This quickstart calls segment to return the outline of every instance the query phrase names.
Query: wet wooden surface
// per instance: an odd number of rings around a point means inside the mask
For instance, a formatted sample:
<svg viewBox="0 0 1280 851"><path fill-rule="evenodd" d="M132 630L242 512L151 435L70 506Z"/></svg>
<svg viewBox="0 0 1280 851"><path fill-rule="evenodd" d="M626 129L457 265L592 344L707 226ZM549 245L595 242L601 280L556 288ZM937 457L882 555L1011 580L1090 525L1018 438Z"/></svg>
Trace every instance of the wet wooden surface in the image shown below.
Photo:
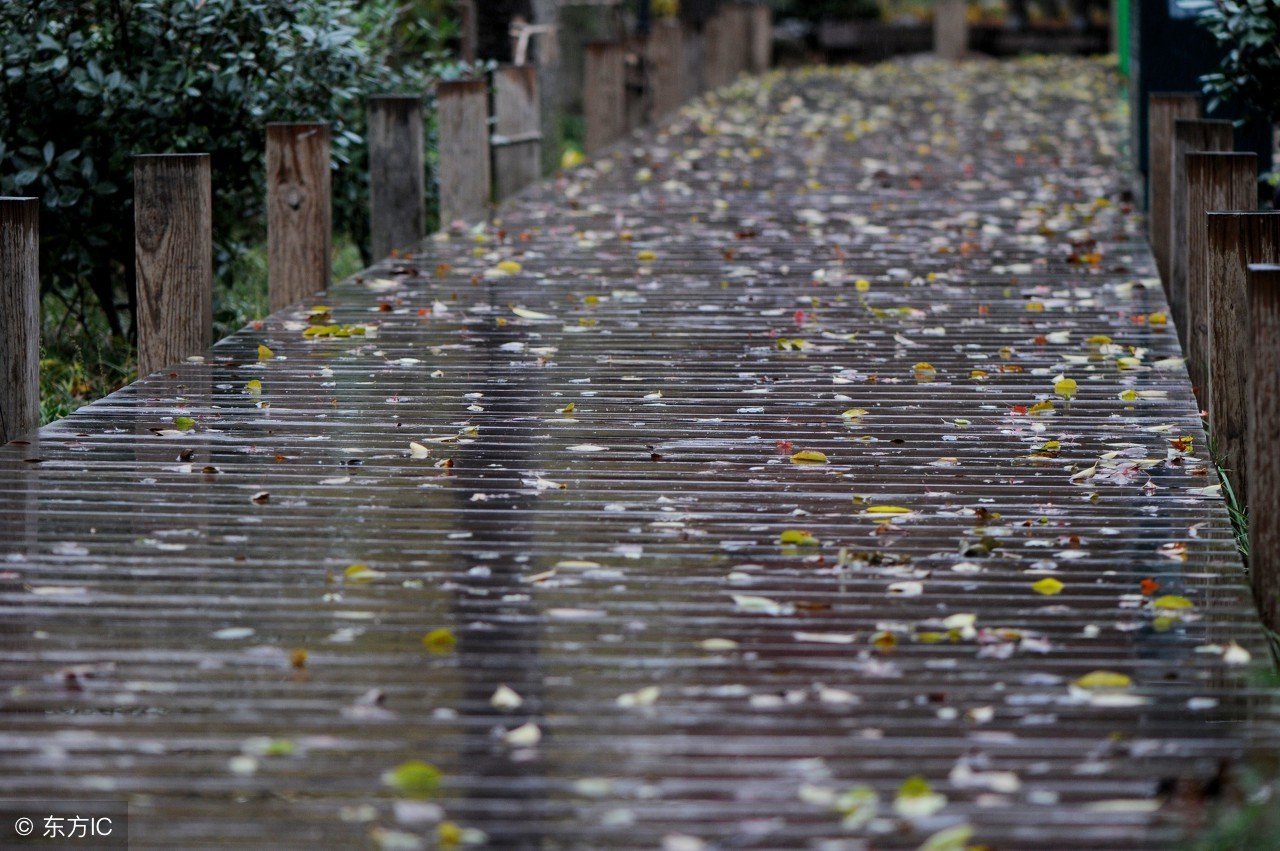
<svg viewBox="0 0 1280 851"><path fill-rule="evenodd" d="M202 361L138 383L0 453L3 673L0 792L7 797L128 797L136 847L430 847L457 834L492 848L916 848L939 831L971 825L973 842L996 848L1161 848L1199 815L1188 801L1228 763L1276 745L1274 701L1252 674L1266 654L1160 284L1124 198L1113 80L1096 65L1058 60L1005 65L902 64L871 71L811 71L744 83L681 112L672 124L505 206L500 224L429 241L418 258L380 267L322 297L217 344ZM439 769L439 787L424 799L394 785L396 767L417 759Z"/></svg>

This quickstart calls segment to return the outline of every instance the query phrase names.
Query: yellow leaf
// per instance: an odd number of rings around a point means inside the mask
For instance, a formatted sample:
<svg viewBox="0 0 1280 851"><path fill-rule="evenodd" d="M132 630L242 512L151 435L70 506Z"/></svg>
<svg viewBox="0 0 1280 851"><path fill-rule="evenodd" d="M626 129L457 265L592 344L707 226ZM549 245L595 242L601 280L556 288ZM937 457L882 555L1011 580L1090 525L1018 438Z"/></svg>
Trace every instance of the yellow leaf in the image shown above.
<svg viewBox="0 0 1280 851"><path fill-rule="evenodd" d="M1089 337L1086 341L1086 346L1099 346L1109 344L1113 341L1109 336L1103 335L1097 335Z"/></svg>
<svg viewBox="0 0 1280 851"><path fill-rule="evenodd" d="M864 293L869 291L871 287L870 281L865 279L859 279L855 281L855 287L858 292Z"/></svg>
<svg viewBox="0 0 1280 851"><path fill-rule="evenodd" d="M268 360L274 357L275 355L273 351L265 345L260 344L257 349L258 358L260 362Z"/></svg>
<svg viewBox="0 0 1280 851"><path fill-rule="evenodd" d="M636 256L637 260L643 262L651 262L657 259L656 253L651 250L645 249L638 252Z"/></svg>
<svg viewBox="0 0 1280 851"><path fill-rule="evenodd" d="M422 643L431 653L444 654L451 652L456 645L456 639L453 633L445 628L438 628L423 636Z"/></svg>
<svg viewBox="0 0 1280 851"><path fill-rule="evenodd" d="M430 764L419 760L409 760L384 773L382 777L383 783L403 793L415 796L427 796L438 788L441 776L440 771Z"/></svg>
<svg viewBox="0 0 1280 851"><path fill-rule="evenodd" d="M254 394L258 394L262 392L262 384L260 380L256 379L252 379L245 383L245 390L250 393Z"/></svg>
<svg viewBox="0 0 1280 851"><path fill-rule="evenodd" d="M1150 325L1166 325L1168 320L1167 314L1160 312L1150 314L1147 318Z"/></svg>
<svg viewBox="0 0 1280 851"><path fill-rule="evenodd" d="M1174 595L1163 595L1152 602L1153 607L1158 609L1177 610L1183 610L1193 608L1194 604L1190 600L1185 597Z"/></svg>
<svg viewBox="0 0 1280 851"><path fill-rule="evenodd" d="M899 515L910 514L912 510L905 507L889 505L876 505L866 508L864 513L876 515Z"/></svg>
<svg viewBox="0 0 1280 851"><path fill-rule="evenodd" d="M1055 578L1051 577L1045 577L1035 582L1032 586L1033 590L1040 594L1048 596L1056 595L1062 591L1064 587L1063 583Z"/></svg>
<svg viewBox="0 0 1280 851"><path fill-rule="evenodd" d="M1054 390L1057 395L1069 398L1075 395L1078 385L1075 379L1065 378L1054 383Z"/></svg>
<svg viewBox="0 0 1280 851"><path fill-rule="evenodd" d="M575 403L571 402L563 407L556 410L557 413L565 414L569 414L573 412L575 408Z"/></svg>
<svg viewBox="0 0 1280 851"><path fill-rule="evenodd" d="M801 530L792 529L782 532L779 538L781 544L789 544L805 546L815 546L819 544L819 540L808 532Z"/></svg>
<svg viewBox="0 0 1280 851"><path fill-rule="evenodd" d="M1124 401L1136 401L1138 397L1137 391L1133 389L1129 389L1119 393L1119 398Z"/></svg>
<svg viewBox="0 0 1280 851"><path fill-rule="evenodd" d="M1055 410L1053 402L1049 400L1045 400L1032 405L1027 412L1028 415L1033 415L1046 414Z"/></svg>
<svg viewBox="0 0 1280 851"><path fill-rule="evenodd" d="M363 564L354 564L346 568L343 575L344 583L351 585L367 584L384 575L380 572L370 568Z"/></svg>
<svg viewBox="0 0 1280 851"><path fill-rule="evenodd" d="M1091 690L1098 689L1127 689L1132 687L1133 683L1129 676L1117 672L1106 670L1095 670L1077 679L1074 683L1078 688Z"/></svg>
<svg viewBox="0 0 1280 851"><path fill-rule="evenodd" d="M791 462L798 464L815 463L817 464L826 463L828 459L825 453L813 450L802 450L791 455Z"/></svg>
<svg viewBox="0 0 1280 851"><path fill-rule="evenodd" d="M840 413L842 418L851 420L858 419L866 415L869 411L859 408L852 408Z"/></svg>
<svg viewBox="0 0 1280 851"><path fill-rule="evenodd" d="M502 271L509 274L514 274L518 273L523 269L519 262L508 260L498 262L497 268Z"/></svg>

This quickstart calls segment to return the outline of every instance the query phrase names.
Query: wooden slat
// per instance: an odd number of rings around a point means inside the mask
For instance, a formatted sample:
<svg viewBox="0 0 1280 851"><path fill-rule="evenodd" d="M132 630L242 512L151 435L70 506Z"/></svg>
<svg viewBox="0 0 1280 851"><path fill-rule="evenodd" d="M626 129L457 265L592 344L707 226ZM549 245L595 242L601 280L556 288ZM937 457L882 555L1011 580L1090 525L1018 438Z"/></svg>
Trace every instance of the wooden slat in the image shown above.
<svg viewBox="0 0 1280 851"><path fill-rule="evenodd" d="M934 7L933 32L934 53L942 60L956 61L963 58L968 50L968 37L967 0L939 0Z"/></svg>
<svg viewBox="0 0 1280 851"><path fill-rule="evenodd" d="M488 215L491 191L491 172L488 121L488 94L486 82L482 80L443 82L437 86L437 105L440 203L439 217L442 227L447 227L457 220L472 225L485 221Z"/></svg>
<svg viewBox="0 0 1280 851"><path fill-rule="evenodd" d="M134 179L135 256L138 310L138 372L144 376L191 356L201 355L212 343L213 256L211 164L209 154L172 154L135 156Z"/></svg>

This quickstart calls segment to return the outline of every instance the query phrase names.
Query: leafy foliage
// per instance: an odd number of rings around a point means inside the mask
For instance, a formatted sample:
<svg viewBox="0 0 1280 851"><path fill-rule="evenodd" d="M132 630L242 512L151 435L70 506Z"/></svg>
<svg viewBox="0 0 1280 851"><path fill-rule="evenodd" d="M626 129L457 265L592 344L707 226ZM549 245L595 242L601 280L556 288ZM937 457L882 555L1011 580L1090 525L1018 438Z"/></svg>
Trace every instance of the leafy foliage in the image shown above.
<svg viewBox="0 0 1280 851"><path fill-rule="evenodd" d="M1217 0L1202 14L1200 20L1226 52L1217 72L1202 76L1205 92L1212 97L1211 109L1220 101L1230 101L1270 123L1280 120L1280 4L1272 0Z"/></svg>
<svg viewBox="0 0 1280 851"><path fill-rule="evenodd" d="M64 0L60 2L0 4L0 193L42 198L41 265L45 296L54 291L87 335L96 325L92 315L100 311L111 336L125 335L134 306L132 163L135 154L204 151L212 155L216 275L226 282L246 248L263 237L264 128L271 121L327 120L332 123L335 227L361 245L367 238L363 133L365 94L389 91L428 91L431 76L444 68L443 44L450 30L415 17L418 4L398 5L392 0L306 0Z"/></svg>

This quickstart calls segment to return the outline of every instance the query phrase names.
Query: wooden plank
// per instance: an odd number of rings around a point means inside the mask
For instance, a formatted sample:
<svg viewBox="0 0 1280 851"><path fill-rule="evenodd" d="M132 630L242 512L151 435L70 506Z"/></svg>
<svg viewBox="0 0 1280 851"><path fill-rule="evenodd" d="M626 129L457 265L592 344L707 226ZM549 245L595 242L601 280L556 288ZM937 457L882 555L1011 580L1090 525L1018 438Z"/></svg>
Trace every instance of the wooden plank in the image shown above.
<svg viewBox="0 0 1280 851"><path fill-rule="evenodd" d="M33 197L0 197L0 445L35 431L40 419L39 352L40 343L39 310L39 227L40 200Z"/></svg>
<svg viewBox="0 0 1280 851"><path fill-rule="evenodd" d="M1280 504L1280 454L1275 450L1280 444L1280 264L1251 264L1248 268L1248 289L1250 324L1250 397L1248 409L1248 481L1247 504L1249 508L1249 567L1255 596L1265 624L1274 631L1280 629L1280 513L1273 509Z"/></svg>
<svg viewBox="0 0 1280 851"><path fill-rule="evenodd" d="M484 80L440 82L437 92L440 205L440 224L445 228L456 222L474 224L485 221L488 217L491 195L491 171L488 120L488 87Z"/></svg>
<svg viewBox="0 0 1280 851"><path fill-rule="evenodd" d="M373 258L384 258L395 251L414 250L425 235L425 149L422 96L418 95L378 95L369 97L367 106L368 122L371 246Z"/></svg>
<svg viewBox="0 0 1280 851"><path fill-rule="evenodd" d="M212 307L213 271L211 162L208 154L137 155L134 165L135 258L137 289L138 373L144 376L182 361L191 356L201 355L212 344Z"/></svg>
<svg viewBox="0 0 1280 851"><path fill-rule="evenodd" d="M619 42L596 42L586 45L584 107L585 129L585 150L588 155L594 155L622 137L626 131L625 61L626 51L625 45Z"/></svg>
<svg viewBox="0 0 1280 851"><path fill-rule="evenodd" d="M684 101L684 56L683 29L678 20L664 19L655 23L647 43L647 53L653 90L652 107L654 120L660 122L674 113Z"/></svg>
<svg viewBox="0 0 1280 851"><path fill-rule="evenodd" d="M507 67L496 68L493 74L493 89L494 135L491 141L493 148L495 193L498 200L505 199L541 178L542 132L538 70L535 66Z"/></svg>
<svg viewBox="0 0 1280 851"><path fill-rule="evenodd" d="M331 250L332 228L330 152L330 127L324 122L268 123L266 154L267 182L269 302L273 311L302 301L327 288L331 279Z"/></svg>
<svg viewBox="0 0 1280 851"><path fill-rule="evenodd" d="M1248 303L1248 264L1280 262L1280 212L1209 212L1207 216L1207 249L1206 262L1209 298L1209 427L1219 455L1235 493L1242 496L1248 493L1247 436L1250 362L1256 355L1250 347Z"/></svg>
<svg viewBox="0 0 1280 851"><path fill-rule="evenodd" d="M1157 270L1168 298L1169 290L1169 237L1172 226L1172 168L1173 124L1176 119L1194 119L1200 117L1200 95L1196 93L1154 93L1149 94L1148 107L1149 124L1148 195L1148 227L1150 243L1157 265Z"/></svg>
<svg viewBox="0 0 1280 851"><path fill-rule="evenodd" d="M751 74L762 74L768 71L772 63L772 12L770 6L762 3L747 6L749 57L747 69Z"/></svg>
<svg viewBox="0 0 1280 851"><path fill-rule="evenodd" d="M731 63L732 40L730 14L726 7L722 7L706 20L703 28L704 50L704 78L703 82L705 89L713 91L726 85L732 80L733 73Z"/></svg>
<svg viewBox="0 0 1280 851"><path fill-rule="evenodd" d="M1192 152L1228 152L1232 150L1233 134L1231 122L1215 120L1175 119L1173 149L1171 160L1172 178L1170 253L1170 270L1167 291L1172 320L1185 345L1188 339L1187 319L1186 315L1188 262L1188 196L1185 154Z"/></svg>
<svg viewBox="0 0 1280 851"><path fill-rule="evenodd" d="M1188 225L1188 250L1185 348L1188 372L1203 409L1209 409L1213 389L1209 381L1209 363L1211 352L1209 341L1209 297L1207 265L1208 252L1207 213L1214 210L1253 209L1256 205L1257 157L1251 153L1193 153L1186 154Z"/></svg>
<svg viewBox="0 0 1280 851"><path fill-rule="evenodd" d="M957 61L965 57L968 50L968 33L967 4L966 0L938 0L934 7L933 30L934 53L941 59L948 61Z"/></svg>

